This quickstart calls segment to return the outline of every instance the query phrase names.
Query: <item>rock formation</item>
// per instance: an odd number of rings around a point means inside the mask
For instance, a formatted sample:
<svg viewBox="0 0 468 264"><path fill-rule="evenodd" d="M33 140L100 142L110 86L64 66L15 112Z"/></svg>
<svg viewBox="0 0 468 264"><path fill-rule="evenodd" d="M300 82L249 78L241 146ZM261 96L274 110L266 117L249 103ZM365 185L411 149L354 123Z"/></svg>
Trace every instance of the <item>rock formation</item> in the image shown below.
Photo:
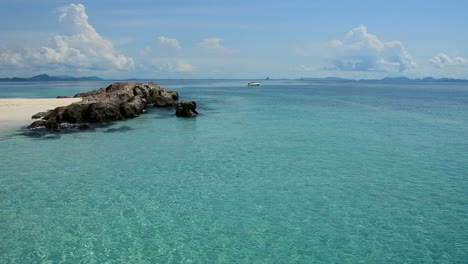
<svg viewBox="0 0 468 264"><path fill-rule="evenodd" d="M76 94L73 98L82 98L82 101L63 107L58 107L47 112L42 112L33 116L34 119L41 119L32 123L29 128L45 127L47 130L56 131L72 127L78 129L85 129L90 128L89 123L105 123L120 120L124 120L136 117L145 111L147 105L153 105L157 107L172 107L179 96L177 92L161 87L152 82L144 83L121 82L115 83L107 87L85 93ZM197 114L195 101L191 106L186 106L186 102L182 102L183 108L181 116L188 116L192 117ZM178 110L180 103L177 107Z"/></svg>
<svg viewBox="0 0 468 264"><path fill-rule="evenodd" d="M179 117L194 117L199 114L198 113L196 110L196 102L192 101L182 101L182 102L177 104L176 107L176 115Z"/></svg>

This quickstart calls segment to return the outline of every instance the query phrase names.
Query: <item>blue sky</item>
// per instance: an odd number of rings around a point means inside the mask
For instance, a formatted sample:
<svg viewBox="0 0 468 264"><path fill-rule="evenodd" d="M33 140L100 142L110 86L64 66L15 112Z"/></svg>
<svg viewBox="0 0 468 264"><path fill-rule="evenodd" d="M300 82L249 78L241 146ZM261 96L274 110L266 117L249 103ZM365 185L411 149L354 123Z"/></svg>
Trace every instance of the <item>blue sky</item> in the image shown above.
<svg viewBox="0 0 468 264"><path fill-rule="evenodd" d="M272 78L324 77L333 76L359 79L392 76L422 77L426 76L468 78L468 20L466 16L468 1L332 1L304 1L300 0L280 1L240 1L177 1L143 1L101 0L73 2L58 0L20 0L12 1L0 0L0 77L25 76L40 74L86 76L95 75L107 78L264 78L268 76Z"/></svg>

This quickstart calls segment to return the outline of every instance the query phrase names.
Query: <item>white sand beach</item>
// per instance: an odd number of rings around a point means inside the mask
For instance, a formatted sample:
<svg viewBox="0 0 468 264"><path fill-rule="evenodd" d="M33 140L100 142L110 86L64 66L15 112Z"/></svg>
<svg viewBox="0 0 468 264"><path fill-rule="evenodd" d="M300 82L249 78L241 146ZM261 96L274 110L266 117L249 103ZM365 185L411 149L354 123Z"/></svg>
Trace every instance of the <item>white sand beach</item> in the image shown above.
<svg viewBox="0 0 468 264"><path fill-rule="evenodd" d="M27 124L32 122L34 120L30 117L39 112L42 112L53 109L60 106L64 106L83 100L80 98L60 98L58 99L54 98L46 99L0 99L0 124L10 123L12 122L20 124Z"/></svg>

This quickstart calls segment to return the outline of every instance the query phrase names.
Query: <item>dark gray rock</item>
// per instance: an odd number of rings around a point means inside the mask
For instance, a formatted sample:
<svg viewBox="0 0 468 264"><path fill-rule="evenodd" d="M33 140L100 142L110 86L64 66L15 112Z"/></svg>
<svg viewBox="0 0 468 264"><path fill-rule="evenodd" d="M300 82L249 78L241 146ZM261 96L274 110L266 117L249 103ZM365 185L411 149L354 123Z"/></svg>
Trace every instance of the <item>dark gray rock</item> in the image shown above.
<svg viewBox="0 0 468 264"><path fill-rule="evenodd" d="M182 101L182 102L177 104L176 107L176 116L181 117L194 117L198 115L198 113L196 110L196 102L194 101Z"/></svg>
<svg viewBox="0 0 468 264"><path fill-rule="evenodd" d="M58 131L69 127L62 124L105 123L118 120L124 120L136 117L145 112L147 105L153 105L159 107L171 107L179 97L178 93L165 88L163 88L152 82L145 83L119 82L100 89L84 93L75 94L74 98L82 98L81 102L74 103L68 106L60 107L50 111L36 114L32 117L39 120L34 122L27 128L32 128L43 127L51 131Z"/></svg>
<svg viewBox="0 0 468 264"><path fill-rule="evenodd" d="M124 118L133 118L144 112L144 110L146 107L146 100L141 97L141 95L137 95L132 98L126 102L122 103L120 106L120 111Z"/></svg>
<svg viewBox="0 0 468 264"><path fill-rule="evenodd" d="M40 112L32 116L32 119L39 119L43 118L47 116L49 112Z"/></svg>
<svg viewBox="0 0 468 264"><path fill-rule="evenodd" d="M165 88L161 88L160 90L154 93L151 97L152 103L153 101L154 106L159 107L172 107L175 101L178 100L179 96L177 92L172 91Z"/></svg>
<svg viewBox="0 0 468 264"><path fill-rule="evenodd" d="M106 123L111 121L120 120L125 120L124 116L120 113L120 104L110 101L106 101L102 102L96 102L89 104L89 107L85 113L85 117L86 121L93 123Z"/></svg>
<svg viewBox="0 0 468 264"><path fill-rule="evenodd" d="M80 124L78 127L79 130L94 130L94 128L88 124Z"/></svg>
<svg viewBox="0 0 468 264"><path fill-rule="evenodd" d="M82 123L86 119L86 115L85 115L90 105L86 104L71 104L71 105L64 107L60 107L56 109L56 121L60 123L66 122L71 123Z"/></svg>

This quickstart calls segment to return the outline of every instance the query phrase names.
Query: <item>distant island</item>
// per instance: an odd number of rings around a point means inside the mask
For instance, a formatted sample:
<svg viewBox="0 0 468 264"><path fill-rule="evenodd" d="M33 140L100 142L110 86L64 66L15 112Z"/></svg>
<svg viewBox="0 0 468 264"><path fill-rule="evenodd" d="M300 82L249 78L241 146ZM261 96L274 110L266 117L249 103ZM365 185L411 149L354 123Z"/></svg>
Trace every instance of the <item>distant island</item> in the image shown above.
<svg viewBox="0 0 468 264"><path fill-rule="evenodd" d="M42 74L28 78L15 77L11 78L0 78L0 82L26 82L45 81L104 81L104 79L95 76L87 77L83 77L61 76L50 76L46 74Z"/></svg>
<svg viewBox="0 0 468 264"><path fill-rule="evenodd" d="M357 80L341 78L336 77L318 78L307 78L303 77L298 79L300 80L313 81L322 81L345 82L387 82L385 83L392 82L468 82L468 80L464 79L444 78L439 78L439 79L431 77L428 77L412 79L405 77L386 77L382 79L363 79Z"/></svg>
<svg viewBox="0 0 468 264"><path fill-rule="evenodd" d="M468 82L468 79L444 78L439 78L427 77L421 78L411 79L407 77L387 77L380 79L358 79L360 80L342 78L336 77L316 78L310 77L303 77L295 79L283 78L279 79L275 79L267 77L263 80L292 80L315 81L340 82L383 82L387 83L391 82L400 83L431 82L452 82L463 83ZM64 81L109 81L96 76L84 77L76 77L64 75L60 76L51 76L47 74L42 74L28 78L17 77L9 78L0 78L0 82L23 82ZM127 79L122 79L117 81L130 81L137 82L146 81L149 79L129 78Z"/></svg>

